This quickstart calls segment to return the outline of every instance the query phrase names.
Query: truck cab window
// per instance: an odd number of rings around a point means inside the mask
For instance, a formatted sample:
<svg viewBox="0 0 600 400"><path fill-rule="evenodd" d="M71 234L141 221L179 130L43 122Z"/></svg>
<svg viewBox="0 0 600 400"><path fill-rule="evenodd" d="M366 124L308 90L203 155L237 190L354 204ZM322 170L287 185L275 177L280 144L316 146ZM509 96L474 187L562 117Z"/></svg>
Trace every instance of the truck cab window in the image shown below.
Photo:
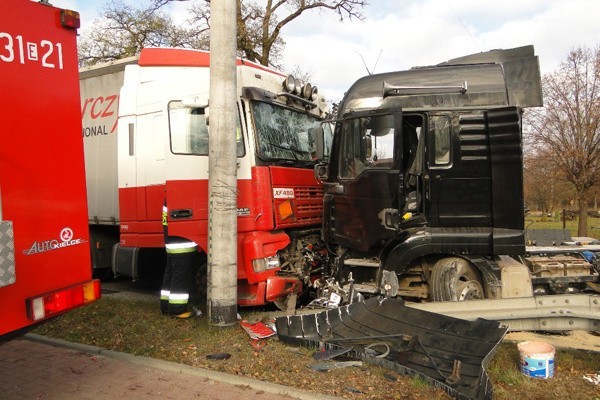
<svg viewBox="0 0 600 400"><path fill-rule="evenodd" d="M171 151L176 154L203 155L208 155L209 137L209 128L207 124L206 113L205 108L192 108L183 106L180 101L174 101L169 103L169 124L171 147ZM238 115L236 126L237 157L242 157L244 154L244 148L239 117Z"/></svg>
<svg viewBox="0 0 600 400"><path fill-rule="evenodd" d="M394 119L394 115L382 115L380 116L374 116L351 118L344 121L341 125L341 149L339 162L341 167L340 170L340 178L349 179L355 178L367 169L374 169L391 168L393 164L395 130Z"/></svg>

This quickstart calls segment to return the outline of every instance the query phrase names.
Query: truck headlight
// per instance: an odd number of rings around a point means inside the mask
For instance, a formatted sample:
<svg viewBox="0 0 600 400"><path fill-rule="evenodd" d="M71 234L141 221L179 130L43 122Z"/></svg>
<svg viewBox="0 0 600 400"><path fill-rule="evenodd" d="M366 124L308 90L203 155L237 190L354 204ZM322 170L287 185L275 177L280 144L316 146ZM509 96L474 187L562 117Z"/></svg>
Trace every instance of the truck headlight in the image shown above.
<svg viewBox="0 0 600 400"><path fill-rule="evenodd" d="M275 255L269 257L258 259L252 260L253 269L257 273L276 268L280 267L279 255Z"/></svg>
<svg viewBox="0 0 600 400"><path fill-rule="evenodd" d="M290 93L294 93L295 92L298 85L295 78L291 75L290 75L284 80L283 85L284 90L285 90Z"/></svg>

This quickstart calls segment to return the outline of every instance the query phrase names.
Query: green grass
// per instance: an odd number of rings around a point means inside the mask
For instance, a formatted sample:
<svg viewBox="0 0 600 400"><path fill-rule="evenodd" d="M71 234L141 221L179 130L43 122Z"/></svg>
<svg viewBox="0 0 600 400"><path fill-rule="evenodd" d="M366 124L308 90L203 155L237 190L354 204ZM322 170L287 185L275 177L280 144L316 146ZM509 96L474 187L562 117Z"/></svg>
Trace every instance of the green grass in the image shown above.
<svg viewBox="0 0 600 400"><path fill-rule="evenodd" d="M498 351L488 368L488 373L494 384L495 395L493 399L500 400L533 399L567 399L571 398L595 400L598 395L598 388L584 381L582 377L588 371L600 372L600 353L576 350L557 350L555 356L555 377L550 379L539 379L527 377L520 372L520 357L516 343L504 342L499 347Z"/></svg>
<svg viewBox="0 0 600 400"><path fill-rule="evenodd" d="M525 229L563 229L563 223L559 217L548 217L529 215L525 215ZM600 239L600 218L596 218L588 217L587 221L588 227L587 236ZM577 236L578 223L577 219L572 221L566 221L566 228L570 231L572 236Z"/></svg>
<svg viewBox="0 0 600 400"><path fill-rule="evenodd" d="M428 382L422 377L420 376L414 376L411 381L411 384L414 389L418 390L425 387L429 386Z"/></svg>
<svg viewBox="0 0 600 400"><path fill-rule="evenodd" d="M488 373L495 378L495 381L507 386L513 386L526 384L528 378L521 373L519 362L519 353L516 347L513 343L502 343L500 348L494 359L490 364L488 369Z"/></svg>

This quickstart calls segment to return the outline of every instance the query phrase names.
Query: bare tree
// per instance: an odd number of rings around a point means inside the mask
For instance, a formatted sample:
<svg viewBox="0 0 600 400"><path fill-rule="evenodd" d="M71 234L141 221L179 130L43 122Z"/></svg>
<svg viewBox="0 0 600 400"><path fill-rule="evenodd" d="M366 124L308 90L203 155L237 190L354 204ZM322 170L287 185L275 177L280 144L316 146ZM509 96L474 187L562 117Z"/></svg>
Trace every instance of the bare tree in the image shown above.
<svg viewBox="0 0 600 400"><path fill-rule="evenodd" d="M524 183L525 199L528 204L536 210L541 211L545 214L552 212L557 202L557 192L556 188L560 177L557 173L555 166L547 161L551 155L540 152L525 157L524 162Z"/></svg>
<svg viewBox="0 0 600 400"><path fill-rule="evenodd" d="M259 62L263 54L258 50L262 48L263 33L263 22L267 24L269 30L275 29L274 20L270 21L265 21L265 12L264 8L255 3L245 2L241 0L237 0L237 47L239 55L251 61ZM193 24L194 23L210 20L210 0L192 2L190 9ZM285 43L279 36L270 45L270 61L279 60L281 52ZM159 6L165 5L173 1L182 1L180 0L156 0L156 5Z"/></svg>
<svg viewBox="0 0 600 400"><path fill-rule="evenodd" d="M108 5L102 14L102 18L94 21L93 29L86 31L82 36L79 43L79 60L81 65L91 65L100 62L110 61L136 55L140 52L143 47L152 47L164 46L208 49L208 23L198 24L188 27L178 27L168 15L155 6L144 9L132 7L118 0L115 0Z"/></svg>
<svg viewBox="0 0 600 400"><path fill-rule="evenodd" d="M251 8L252 12L244 15L243 1L239 0L238 14L238 24L242 23L246 26L244 19L251 15L257 15L255 19L247 19L254 30L260 33L260 40L258 45L253 45L251 40L247 40L247 34L253 31L238 29L238 47L250 60L255 59L263 65L270 65L270 56L273 48L282 45L280 35L282 28L306 12L312 10L325 10L337 12L341 21L345 18L351 18L363 19L363 15L356 10L368 4L363 0L331 0L327 1L309 0L267 0L266 6L260 10L263 14L253 14L260 8L254 3Z"/></svg>
<svg viewBox="0 0 600 400"><path fill-rule="evenodd" d="M94 29L81 40L80 60L86 64L117 59L137 54L145 46L177 46L208 49L209 35L210 0L197 0L191 3L189 28L176 27L171 20L162 10L171 3L184 0L154 0L146 9L137 9L127 6L120 2L112 2L103 15L103 22L97 21ZM367 4L366 0L266 0L258 2L247 0L237 0L237 45L240 56L263 65L279 67L282 51L285 45L281 32L283 28L306 12L313 10L335 12L341 20L355 18L361 20L365 19L359 10Z"/></svg>
<svg viewBox="0 0 600 400"><path fill-rule="evenodd" d="M543 86L545 107L530 113L531 141L538 150L550 155L547 160L558 168L565 179L573 185L576 193L579 210L578 235L583 236L587 235L587 213L588 197L592 188L600 183L600 45L593 49L580 48L572 50L556 72L543 76Z"/></svg>
<svg viewBox="0 0 600 400"><path fill-rule="evenodd" d="M263 65L279 66L280 56L285 43L281 37L281 30L288 24L306 12L312 10L321 10L332 11L338 14L341 20L355 18L361 20L365 18L358 10L368 4L365 0L328 0L324 1L312 0L267 0L263 5L247 0L237 0L238 4L237 25L237 47L242 56L251 61L256 61ZM201 20L206 19L210 12L210 0L194 3L191 10L195 18ZM173 1L182 1L180 0L154 0L159 4L163 4Z"/></svg>

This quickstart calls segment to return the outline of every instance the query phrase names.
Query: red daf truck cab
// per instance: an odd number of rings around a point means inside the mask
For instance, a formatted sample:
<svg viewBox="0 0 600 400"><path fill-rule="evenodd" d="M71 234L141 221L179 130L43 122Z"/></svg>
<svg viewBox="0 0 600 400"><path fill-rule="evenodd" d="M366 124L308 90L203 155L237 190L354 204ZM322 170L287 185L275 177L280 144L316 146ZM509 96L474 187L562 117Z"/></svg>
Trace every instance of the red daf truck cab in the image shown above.
<svg viewBox="0 0 600 400"><path fill-rule="evenodd" d="M81 69L82 104L92 239L99 246L92 246L95 267L111 267L115 274L138 278L149 263L142 262L153 250L164 251L161 211L165 197L169 208L169 234L186 238L198 243L204 255L208 250L209 159L208 155L210 54L204 51L167 48L145 48L139 57ZM237 189L238 243L231 243L238 249L238 305L260 305L273 302L283 307L289 296L301 293L318 266L323 189L314 177L314 130L322 130L322 121L327 117L327 103L316 87L250 61L237 59L237 94L238 120L235 134L237 141ZM199 286L205 285L206 263L199 266Z"/></svg>

